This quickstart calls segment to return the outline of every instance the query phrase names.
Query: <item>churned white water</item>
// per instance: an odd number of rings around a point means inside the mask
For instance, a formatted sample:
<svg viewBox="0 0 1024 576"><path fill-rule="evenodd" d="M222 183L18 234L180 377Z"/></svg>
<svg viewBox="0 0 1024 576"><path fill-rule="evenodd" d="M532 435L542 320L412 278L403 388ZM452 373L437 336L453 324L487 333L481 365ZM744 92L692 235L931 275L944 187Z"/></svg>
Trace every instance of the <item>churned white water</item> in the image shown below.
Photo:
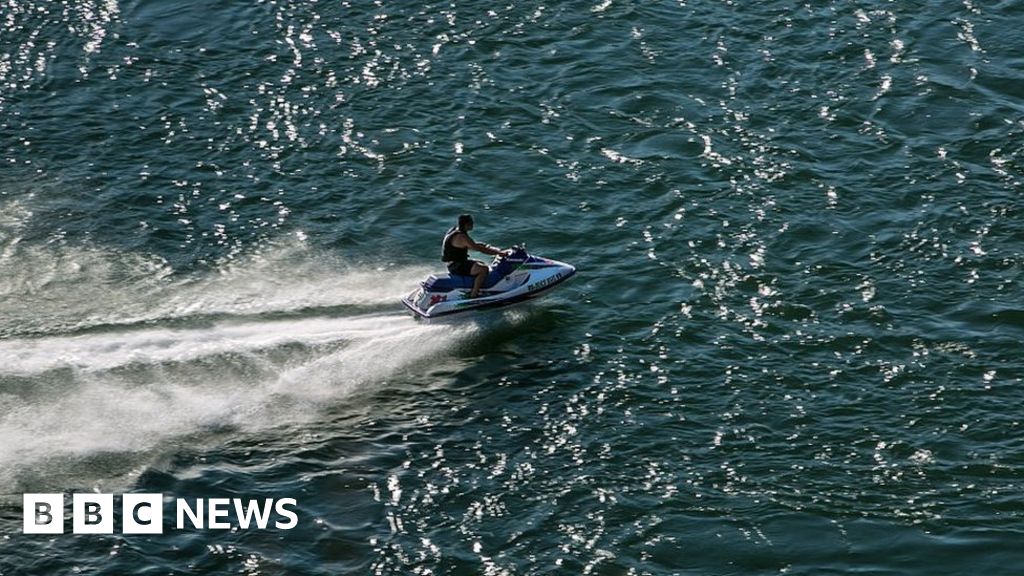
<svg viewBox="0 0 1024 576"><path fill-rule="evenodd" d="M223 273L205 277L171 278L159 265L140 257L116 258L100 250L15 252L3 260L6 275L3 330L21 334L0 341L0 378L6 382L0 404L0 491L12 490L21 474L55 463L74 466L74 458L106 453L145 452L177 438L210 428L256 429L315 418L323 407L430 359L445 358L459 341L477 331L474 324L434 325L418 322L402 311L396 301L426 271L421 269L361 270L334 269L321 261L291 268L292 255L301 248L291 247ZM34 267L19 266L32 257Z"/></svg>

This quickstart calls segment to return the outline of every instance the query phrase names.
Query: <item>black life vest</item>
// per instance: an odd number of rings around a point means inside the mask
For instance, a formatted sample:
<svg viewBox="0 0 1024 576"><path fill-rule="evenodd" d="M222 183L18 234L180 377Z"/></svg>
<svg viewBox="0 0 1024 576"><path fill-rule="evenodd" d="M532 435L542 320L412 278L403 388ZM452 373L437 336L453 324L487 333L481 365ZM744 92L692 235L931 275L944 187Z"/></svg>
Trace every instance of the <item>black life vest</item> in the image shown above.
<svg viewBox="0 0 1024 576"><path fill-rule="evenodd" d="M452 242L456 234L464 232L457 227L452 227L445 235L443 240L441 260L445 262L460 262L468 260L469 252L468 248L461 248L454 246Z"/></svg>

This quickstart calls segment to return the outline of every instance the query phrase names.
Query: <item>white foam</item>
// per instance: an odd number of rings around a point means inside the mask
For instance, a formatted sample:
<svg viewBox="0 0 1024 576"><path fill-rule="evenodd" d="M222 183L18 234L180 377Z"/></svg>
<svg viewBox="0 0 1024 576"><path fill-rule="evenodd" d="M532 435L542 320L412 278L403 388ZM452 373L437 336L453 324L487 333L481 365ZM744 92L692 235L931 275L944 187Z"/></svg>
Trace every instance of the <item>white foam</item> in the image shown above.
<svg viewBox="0 0 1024 576"><path fill-rule="evenodd" d="M363 317L313 318L294 320L218 324L208 327L184 329L150 328L84 335L0 341L0 356L4 361L0 368L0 375L32 376L60 368L70 368L86 371L101 371L134 364L152 364L188 361L208 356L254 353L289 344L318 345L349 340L369 339L401 332L408 328L409 318L404 316L371 315Z"/></svg>
<svg viewBox="0 0 1024 576"><path fill-rule="evenodd" d="M147 330L124 333L41 339L1 373L31 376L32 387L21 393L0 394L0 489L13 486L21 471L34 470L42 463L108 452L134 452L151 450L175 438L212 428L234 427L250 430L316 418L319 408L338 402L358 390L383 381L426 360L437 361L475 330L470 324L460 327L427 325L399 315L373 315L350 318L323 318L211 327L205 330ZM2 355L8 355L12 343L3 343ZM278 346L300 344L282 351ZM52 371L58 364L68 370Z"/></svg>
<svg viewBox="0 0 1024 576"><path fill-rule="evenodd" d="M11 336L0 340L0 491L31 487L17 484L55 470L73 469L82 458L107 453L148 453L209 428L237 427L246 430L318 418L322 408L346 401L354 391L373 387L424 362L452 361L450 352L478 329L469 324L439 326L418 322L402 312L397 299L429 271L426 267L389 267L383 270L352 269L300 245L277 248L214 273L177 277L161 259L87 247L31 246L9 243L0 261L0 333Z"/></svg>
<svg viewBox="0 0 1024 576"><path fill-rule="evenodd" d="M423 266L393 266L378 270L345 264L332 255L316 253L299 243L279 246L248 257L217 272L185 277L176 276L166 262L155 256L118 253L95 247L47 247L12 244L0 262L0 336L37 332L66 332L99 326L131 324L203 315L249 315L341 306L391 306L431 269Z"/></svg>

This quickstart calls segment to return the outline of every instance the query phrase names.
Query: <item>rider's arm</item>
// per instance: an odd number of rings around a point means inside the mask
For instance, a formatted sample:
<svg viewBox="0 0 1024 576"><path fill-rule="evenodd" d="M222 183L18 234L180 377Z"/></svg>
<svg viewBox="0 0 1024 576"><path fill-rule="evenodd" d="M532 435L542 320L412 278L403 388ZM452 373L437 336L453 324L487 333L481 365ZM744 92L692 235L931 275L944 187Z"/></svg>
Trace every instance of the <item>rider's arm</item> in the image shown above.
<svg viewBox="0 0 1024 576"><path fill-rule="evenodd" d="M466 248L490 255L497 255L503 252L501 249L485 243L478 243L472 240L467 234L463 233L457 236L452 241L455 246L461 248Z"/></svg>

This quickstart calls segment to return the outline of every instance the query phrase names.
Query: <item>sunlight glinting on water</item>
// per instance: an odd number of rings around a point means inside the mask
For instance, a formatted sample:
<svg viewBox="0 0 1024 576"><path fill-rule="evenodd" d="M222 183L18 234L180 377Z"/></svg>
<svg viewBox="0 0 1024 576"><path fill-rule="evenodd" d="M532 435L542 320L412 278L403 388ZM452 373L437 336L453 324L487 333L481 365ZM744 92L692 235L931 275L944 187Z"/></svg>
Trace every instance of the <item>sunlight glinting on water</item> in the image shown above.
<svg viewBox="0 0 1024 576"><path fill-rule="evenodd" d="M964 2L928 6L704 2L452 3L262 1L242 4L0 1L0 457L1 491L118 491L297 497L301 523L293 533L181 532L150 540L124 537L29 539L1 520L0 574L90 572L469 574L998 573L1019 564L1019 437L1021 305L1021 136L1015 7ZM503 246L518 244L578 267L574 283L541 302L445 322L415 322L397 301L429 274L440 274L439 235L466 211L476 216L475 239Z"/></svg>

